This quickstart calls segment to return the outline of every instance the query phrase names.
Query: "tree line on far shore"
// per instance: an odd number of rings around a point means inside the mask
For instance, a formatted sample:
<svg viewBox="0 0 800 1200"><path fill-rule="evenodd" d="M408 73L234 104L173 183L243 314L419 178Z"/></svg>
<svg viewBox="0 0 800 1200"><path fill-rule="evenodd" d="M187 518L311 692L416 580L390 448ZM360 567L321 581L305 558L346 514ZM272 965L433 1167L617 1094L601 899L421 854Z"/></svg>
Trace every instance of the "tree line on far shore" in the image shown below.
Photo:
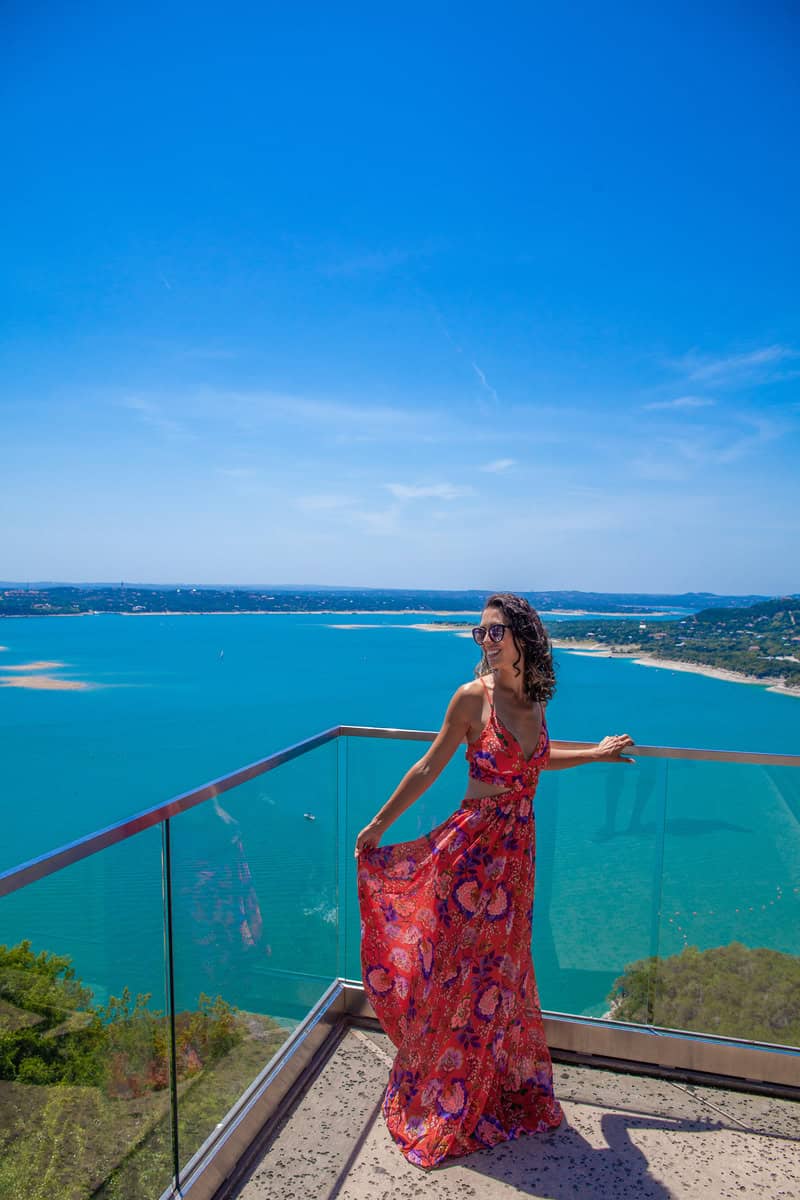
<svg viewBox="0 0 800 1200"><path fill-rule="evenodd" d="M640 651L654 657L716 667L768 680L782 679L787 687L800 687L800 661L800 597L785 597L738 609L711 608L676 621L640 621L604 619L600 622L583 620L561 622L550 625L550 634L561 640L592 641L600 645L626 652Z"/></svg>

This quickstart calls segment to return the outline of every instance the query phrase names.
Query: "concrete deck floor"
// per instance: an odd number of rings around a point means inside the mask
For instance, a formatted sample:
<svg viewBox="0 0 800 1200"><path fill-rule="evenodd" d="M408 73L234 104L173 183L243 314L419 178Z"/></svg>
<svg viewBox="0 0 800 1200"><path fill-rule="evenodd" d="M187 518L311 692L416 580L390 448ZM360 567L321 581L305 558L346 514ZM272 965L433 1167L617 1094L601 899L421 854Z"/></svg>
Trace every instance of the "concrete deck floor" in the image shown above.
<svg viewBox="0 0 800 1200"><path fill-rule="evenodd" d="M561 1200L588 1198L646 1200L731 1198L769 1200L800 1200L800 1103L571 1065L554 1064L556 1090L565 1112L565 1122L554 1132L522 1138L424 1172L407 1163L388 1134L379 1109L392 1055L391 1043L380 1033L351 1028L312 1084L279 1125L260 1162L238 1194L239 1200L393 1200L401 1198L448 1200L509 1200L515 1195Z"/></svg>

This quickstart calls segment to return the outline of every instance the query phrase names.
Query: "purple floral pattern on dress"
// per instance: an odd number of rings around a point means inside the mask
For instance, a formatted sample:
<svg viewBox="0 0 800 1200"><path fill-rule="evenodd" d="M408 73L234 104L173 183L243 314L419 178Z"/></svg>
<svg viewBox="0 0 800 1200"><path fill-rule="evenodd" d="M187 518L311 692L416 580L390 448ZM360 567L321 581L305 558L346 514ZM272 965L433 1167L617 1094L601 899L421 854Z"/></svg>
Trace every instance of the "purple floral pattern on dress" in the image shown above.
<svg viewBox="0 0 800 1200"><path fill-rule="evenodd" d="M398 1049L382 1108L390 1132L409 1162L428 1169L449 1156L459 1156L528 1133L542 1132L559 1125L563 1114L553 1091L551 1058L547 1047L530 951L535 858L533 799L539 774L550 752L545 725L535 754L527 761L496 722L490 723L478 747L492 758L491 769L514 781L503 795L467 802L432 832L411 842L381 847L359 856L358 883L362 923L362 966L366 990L382 1025Z"/></svg>

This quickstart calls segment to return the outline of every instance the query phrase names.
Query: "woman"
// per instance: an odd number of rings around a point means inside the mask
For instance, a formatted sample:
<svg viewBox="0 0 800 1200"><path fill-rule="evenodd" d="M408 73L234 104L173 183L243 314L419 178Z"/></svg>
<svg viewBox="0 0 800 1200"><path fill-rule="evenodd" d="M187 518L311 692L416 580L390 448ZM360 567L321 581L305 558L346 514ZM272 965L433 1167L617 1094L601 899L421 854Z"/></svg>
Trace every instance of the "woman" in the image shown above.
<svg viewBox="0 0 800 1200"><path fill-rule="evenodd" d="M381 811L358 835L356 843L364 984L383 1027L398 1049L382 1107L389 1131L409 1161L423 1167L525 1134L558 1127L563 1115L553 1091L551 1058L546 1044L531 955L535 833L533 799L540 771L600 761L634 761L621 753L634 743L628 735L607 737L591 750L551 750L543 709L556 688L551 649L541 620L526 600L506 592L490 596L473 636L484 652L474 680L460 687L450 701L442 727L426 754L410 769ZM430 833L411 842L379 847L385 830L429 787L465 740L470 782L461 808Z"/></svg>

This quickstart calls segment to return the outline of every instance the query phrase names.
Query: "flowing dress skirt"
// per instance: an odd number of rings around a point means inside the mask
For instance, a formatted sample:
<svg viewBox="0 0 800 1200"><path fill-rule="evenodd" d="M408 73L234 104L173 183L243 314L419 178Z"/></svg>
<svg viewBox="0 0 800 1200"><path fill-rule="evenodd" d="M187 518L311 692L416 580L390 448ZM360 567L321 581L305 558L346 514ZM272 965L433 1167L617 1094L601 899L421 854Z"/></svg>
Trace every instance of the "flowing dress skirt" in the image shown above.
<svg viewBox="0 0 800 1200"><path fill-rule="evenodd" d="M388 1129L410 1163L424 1167L526 1134L558 1127L563 1115L553 1090L552 1065L545 1038L531 954L535 851L535 829L531 791L520 789L495 797L467 802L431 833L415 840L365 851L359 856L358 885L362 925L362 963L364 984L379 1020L398 1050L382 1106Z"/></svg>

